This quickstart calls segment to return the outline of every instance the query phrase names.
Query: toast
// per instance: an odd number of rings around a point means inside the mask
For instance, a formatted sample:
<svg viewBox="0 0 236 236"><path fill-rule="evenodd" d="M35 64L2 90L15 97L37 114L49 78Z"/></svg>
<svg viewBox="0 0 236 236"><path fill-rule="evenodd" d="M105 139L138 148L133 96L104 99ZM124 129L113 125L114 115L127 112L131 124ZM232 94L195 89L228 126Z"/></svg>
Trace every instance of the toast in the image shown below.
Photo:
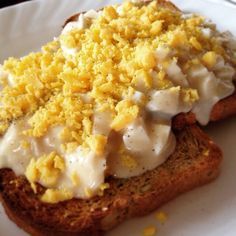
<svg viewBox="0 0 236 236"><path fill-rule="evenodd" d="M199 127L195 125L196 121L195 115L191 112L186 114L183 113L176 116L173 120L172 126L176 135L177 143L175 152L171 155L165 163L153 170L145 173L139 176L126 179L117 179L109 177L105 180L111 187L105 191L103 196L97 196L88 200L74 199L54 204L47 204L39 200L39 196L43 194L45 190L42 186L37 185L37 194L34 193L29 182L22 176L17 178L14 172L8 169L4 169L0 170L0 198L8 216L12 220L20 227L32 235L100 235L114 227L126 219L137 216L141 216L149 213L168 201L182 193L209 182L216 178L219 174L222 155L221 151ZM220 120L236 113L236 92L234 94L222 100L215 105L211 114L211 121ZM159 4L168 8L179 11L173 4L167 1L159 0ZM66 23L74 21L79 17L78 13L67 20Z"/></svg>
<svg viewBox="0 0 236 236"><path fill-rule="evenodd" d="M106 180L110 184L110 188L105 191L103 196L98 196L88 200L75 199L55 204L48 204L41 202L31 189L30 185L24 177L16 177L11 170L6 169L0 170L0 192L1 200L8 216L12 220L20 227L31 234L36 236L51 235L99 235L112 228L126 219L131 217L144 215L149 213L164 203L172 199L182 193L209 182L218 176L222 155L221 151L201 129L194 125L187 127L180 131L175 131L177 140L176 150L164 164L140 176L126 179L118 179L110 178ZM39 193L41 193L45 190L41 187Z"/></svg>
<svg viewBox="0 0 236 236"><path fill-rule="evenodd" d="M236 90L234 93L226 98L223 99L216 104L214 106L211 112L210 119L210 121L218 121L226 118L236 114ZM181 113L176 116L173 118L172 127L175 129L182 129L184 126L193 124L197 122L196 118L194 113L190 112L186 113ZM174 4L167 0L157 0L157 1L159 5L170 9L176 11L181 11ZM66 20L63 26L63 27L70 22L72 22L78 20L80 13L77 13ZM151 0L147 1L143 0L143 2L150 2Z"/></svg>

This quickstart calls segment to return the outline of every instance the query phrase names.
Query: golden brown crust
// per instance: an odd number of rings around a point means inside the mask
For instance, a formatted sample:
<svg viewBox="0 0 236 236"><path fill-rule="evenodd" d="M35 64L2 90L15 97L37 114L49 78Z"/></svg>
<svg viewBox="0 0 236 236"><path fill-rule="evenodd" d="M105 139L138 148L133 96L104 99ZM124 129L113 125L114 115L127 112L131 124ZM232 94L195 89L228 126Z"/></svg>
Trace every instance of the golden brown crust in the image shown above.
<svg viewBox="0 0 236 236"><path fill-rule="evenodd" d="M33 235L99 235L103 231L108 230L128 218L147 214L166 202L180 194L200 185L207 183L215 178L218 174L222 156L220 149L196 126L192 126L180 131L176 131L177 144L175 153L161 166L140 176L127 179L117 179L111 178L107 179L111 187L105 193L103 197L96 197L89 200L74 199L56 204L48 204L42 203L34 193L25 178L21 177L17 178L11 170L4 169L0 171L0 196L8 216L22 228Z"/></svg>
<svg viewBox="0 0 236 236"><path fill-rule="evenodd" d="M210 121L218 121L227 118L236 114L236 90L233 94L228 97L223 99L216 104L214 106L211 113L210 117ZM187 113L188 114L183 113L179 114L173 118L173 120L172 125L174 129L181 129L187 125L190 125L196 123L196 119L195 115L191 112Z"/></svg>
<svg viewBox="0 0 236 236"><path fill-rule="evenodd" d="M212 111L211 114L211 121L218 121L226 118L236 114L236 90L232 95L220 101L214 106Z"/></svg>

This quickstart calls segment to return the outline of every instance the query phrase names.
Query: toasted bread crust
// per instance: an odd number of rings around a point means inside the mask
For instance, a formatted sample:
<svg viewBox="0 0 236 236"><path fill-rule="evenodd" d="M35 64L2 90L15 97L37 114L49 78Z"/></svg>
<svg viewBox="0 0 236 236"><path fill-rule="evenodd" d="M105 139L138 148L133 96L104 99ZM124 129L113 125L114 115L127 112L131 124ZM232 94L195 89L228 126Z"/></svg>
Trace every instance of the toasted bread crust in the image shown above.
<svg viewBox="0 0 236 236"><path fill-rule="evenodd" d="M210 121L218 121L227 118L236 114L236 90L233 94L226 98L222 100L215 104L211 112L210 119ZM173 118L173 120L172 125L174 129L182 129L184 126L189 125L196 123L196 118L194 113L190 112L186 114L184 113L179 114Z"/></svg>
<svg viewBox="0 0 236 236"><path fill-rule="evenodd" d="M99 235L104 231L108 230L128 218L147 214L166 202L184 192L213 180L218 174L222 156L220 149L196 126L187 127L180 131L175 131L177 139L176 151L165 163L154 170L147 172L143 175L127 179L120 179L108 178L106 181L111 185L102 198L98 196L88 200L76 199L55 204L47 204L42 202L38 199L38 195L34 194L27 180L23 177L16 177L12 171L7 169L0 170L0 193L1 199L7 214L17 225L32 235L40 236L43 235ZM43 188L39 188L39 193L44 192Z"/></svg>

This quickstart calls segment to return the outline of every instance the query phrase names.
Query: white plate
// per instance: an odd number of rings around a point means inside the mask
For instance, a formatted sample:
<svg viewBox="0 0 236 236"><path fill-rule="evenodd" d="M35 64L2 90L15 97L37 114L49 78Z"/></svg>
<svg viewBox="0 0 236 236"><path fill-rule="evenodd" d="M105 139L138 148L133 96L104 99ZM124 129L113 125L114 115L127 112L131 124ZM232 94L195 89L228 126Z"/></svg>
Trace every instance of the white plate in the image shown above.
<svg viewBox="0 0 236 236"><path fill-rule="evenodd" d="M144 227L150 225L156 225L158 228L158 235L179 236L197 236L201 235L216 236L236 236L236 188L235 184L236 176L236 147L235 143L236 119L234 118L219 123L210 125L206 130L220 146L224 152L224 159L222 167L222 174L216 181L206 186L197 189L181 196L162 207L162 210L168 213L169 218L165 225L161 226L154 218L154 214L144 217L127 221L109 233L108 236L133 235L141 235ZM110 1L100 0L36 0L0 10L0 63L9 56L21 56L31 51L38 50L42 44L50 40L60 32L61 26L66 18L76 12L93 8L98 8L109 3L119 2L119 0ZM235 22L236 8L228 4L219 4L220 1L206 0L173 0L182 10L199 12L213 19L218 25L220 29L229 29L236 35L236 26ZM27 235L8 220L0 204L0 236L23 236Z"/></svg>

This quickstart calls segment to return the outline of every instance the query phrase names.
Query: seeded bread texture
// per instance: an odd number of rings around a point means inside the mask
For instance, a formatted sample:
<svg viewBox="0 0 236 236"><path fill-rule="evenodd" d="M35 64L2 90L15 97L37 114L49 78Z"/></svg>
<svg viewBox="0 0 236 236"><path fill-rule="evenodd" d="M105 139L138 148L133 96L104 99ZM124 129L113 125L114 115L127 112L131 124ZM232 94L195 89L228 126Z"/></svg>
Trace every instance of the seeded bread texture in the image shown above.
<svg viewBox="0 0 236 236"><path fill-rule="evenodd" d="M209 182L217 177L222 157L222 154L220 150L198 126L189 126L180 131L175 131L177 140L176 150L164 164L155 169L140 176L126 179L116 179L111 177L106 180L110 185L109 189L105 190L104 196L98 196L88 200L75 199L55 204L47 204L40 201L37 196L45 192L43 188L39 187L39 192L36 196L32 190L30 185L24 177L16 177L12 171L7 169L0 170L0 192L1 200L8 216L12 220L20 227L32 235L99 235L115 226L128 218L147 214L166 202L172 199L182 193Z"/></svg>

